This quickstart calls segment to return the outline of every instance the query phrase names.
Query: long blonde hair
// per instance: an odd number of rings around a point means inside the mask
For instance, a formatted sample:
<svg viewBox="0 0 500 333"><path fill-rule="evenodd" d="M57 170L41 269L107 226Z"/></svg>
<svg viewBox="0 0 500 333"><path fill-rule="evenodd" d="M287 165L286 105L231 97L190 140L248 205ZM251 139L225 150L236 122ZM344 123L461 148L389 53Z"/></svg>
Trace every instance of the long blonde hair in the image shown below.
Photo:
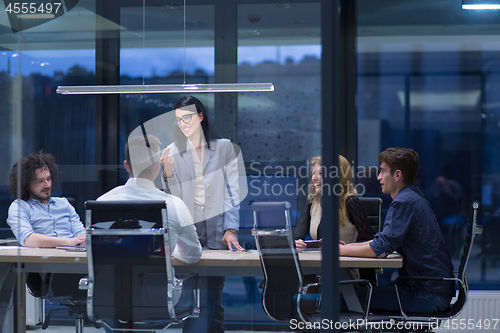
<svg viewBox="0 0 500 333"><path fill-rule="evenodd" d="M345 203L345 200L348 196L357 195L357 192L352 181L353 177L353 171L351 166L349 162L341 155L339 155L339 168L338 172L339 178L339 183L341 186L341 192L339 198L339 224L343 227L348 220ZM316 191L316 189L312 181L312 176L311 179L309 189L308 201L313 202L321 202L321 193ZM311 175L313 174L313 170L316 164L322 165L322 156L316 156L311 159L310 171Z"/></svg>
<svg viewBox="0 0 500 333"><path fill-rule="evenodd" d="M339 183L341 186L341 192L339 198L339 224L343 227L345 226L345 222L348 221L347 212L345 204L345 199L349 196L357 195L357 192L352 181L353 177L353 171L351 166L347 159L340 155L339 156Z"/></svg>

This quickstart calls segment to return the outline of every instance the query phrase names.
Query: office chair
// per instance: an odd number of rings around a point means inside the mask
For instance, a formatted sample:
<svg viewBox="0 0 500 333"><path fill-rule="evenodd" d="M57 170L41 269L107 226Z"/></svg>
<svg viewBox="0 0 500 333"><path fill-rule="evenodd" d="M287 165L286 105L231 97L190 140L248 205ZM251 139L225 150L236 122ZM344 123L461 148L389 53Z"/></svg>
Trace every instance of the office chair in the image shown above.
<svg viewBox="0 0 500 333"><path fill-rule="evenodd" d="M428 326L424 331L431 332L432 328L429 325L430 322L438 322L443 319L451 319L458 315L464 308L469 290L466 275L466 270L474 240L476 234L482 234L482 227L477 224L477 215L480 205L478 201L472 203L469 216L469 220L459 268L454 278L431 277L411 276L401 276L396 279L395 283L396 289L398 284L403 281L414 280L425 280L448 281L452 280L458 283L458 295L456 300L447 311L441 313L433 314L405 313L400 306L400 312L396 313L373 311L373 315L379 317L379 315L386 315L385 320L391 319L396 321L407 322L421 322L424 327Z"/></svg>
<svg viewBox="0 0 500 333"><path fill-rule="evenodd" d="M374 235L382 230L382 226L381 209L382 199L378 197L358 197L359 200L366 214L371 226Z"/></svg>
<svg viewBox="0 0 500 333"><path fill-rule="evenodd" d="M262 305L267 316L276 321L283 322L288 322L292 319L296 319L306 323L316 323L321 321L320 307L321 301L321 281L319 277L315 279L309 276L303 277L300 263L292 234L290 219L290 202L254 202L251 206L254 216L254 227L252 231L260 257L264 275L264 286L262 296ZM362 284L371 289L369 282L365 280L341 281L341 284ZM366 310L361 317L366 318L367 312ZM368 302L365 306L369 307L369 293L367 297Z"/></svg>
<svg viewBox="0 0 500 333"><path fill-rule="evenodd" d="M80 274L61 274L47 273L44 278L38 273L28 273L26 280L28 291L32 296L46 300L51 303L64 306L66 308L54 309L50 310L44 319L41 329L45 329L49 326L52 311L58 311L67 310L69 315L75 317L75 327L76 333L83 333L84 322L86 311L86 293L79 289L79 281L83 276Z"/></svg>
<svg viewBox="0 0 500 333"><path fill-rule="evenodd" d="M165 201L87 201L85 204L86 212L88 279L81 279L80 284L82 289L87 289L87 313L90 320L104 325L109 329L115 331L129 330L156 331L164 329L189 317L197 317L199 313L199 274L191 274L179 279L175 278L171 260L171 252L174 244L170 244L167 226L167 210Z"/></svg>
<svg viewBox="0 0 500 333"><path fill-rule="evenodd" d="M374 235L382 230L383 224L381 213L381 209L382 199L378 197L358 197L360 203L367 217ZM362 269L359 269L360 278L368 280L374 286L378 285L378 280L377 273L382 273L382 268L366 268Z"/></svg>
<svg viewBox="0 0 500 333"><path fill-rule="evenodd" d="M53 309L48 312L43 321L42 326L44 330L49 326L52 312L66 310L70 316L75 316L75 327L76 333L83 333L84 322L86 311L86 293L79 289L79 281L82 277L82 274L53 273L49 273L42 275L39 273L27 273L26 282L29 293L34 297L43 299L53 304L58 304L66 308ZM65 197L74 208L76 200L71 197Z"/></svg>

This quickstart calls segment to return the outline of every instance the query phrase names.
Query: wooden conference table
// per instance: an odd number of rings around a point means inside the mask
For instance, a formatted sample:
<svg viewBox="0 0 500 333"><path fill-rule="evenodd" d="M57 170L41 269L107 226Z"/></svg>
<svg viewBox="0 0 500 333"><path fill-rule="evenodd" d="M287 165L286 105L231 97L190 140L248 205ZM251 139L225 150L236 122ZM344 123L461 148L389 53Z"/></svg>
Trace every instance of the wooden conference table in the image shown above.
<svg viewBox="0 0 500 333"><path fill-rule="evenodd" d="M87 274L87 263L86 252L80 252L62 249L32 248L27 248L16 246L0 246L0 330L17 280L17 272L83 273ZM186 264L176 259L172 260L176 273L186 273L195 272L201 275L246 276L263 277L258 251L254 250L248 253L229 252L225 250L203 250L202 256L199 262L195 264ZM401 268L403 263L403 258L397 254L393 254L384 259L374 258L339 257L339 266L346 269L341 269L341 280L349 277L349 268ZM304 275L313 273L320 274L321 270L321 251L308 251L299 253L299 257ZM349 305L348 299L352 299L354 303L358 302L353 290L342 291Z"/></svg>
<svg viewBox="0 0 500 333"><path fill-rule="evenodd" d="M4 271L18 268L23 272L82 273L87 273L87 263L86 252L80 252L61 249L35 248L27 248L15 246L0 246L0 264ZM228 252L227 250L203 250L202 256L199 262L194 264L187 264L174 258L172 262L177 273L196 272L202 275L245 276L263 276L258 251L254 250L249 253ZM339 257L339 267L344 268L402 268L403 260L400 255L393 254L384 259L374 258ZM319 273L321 269L321 251L306 251L298 254L304 274ZM9 269L8 265L14 267Z"/></svg>

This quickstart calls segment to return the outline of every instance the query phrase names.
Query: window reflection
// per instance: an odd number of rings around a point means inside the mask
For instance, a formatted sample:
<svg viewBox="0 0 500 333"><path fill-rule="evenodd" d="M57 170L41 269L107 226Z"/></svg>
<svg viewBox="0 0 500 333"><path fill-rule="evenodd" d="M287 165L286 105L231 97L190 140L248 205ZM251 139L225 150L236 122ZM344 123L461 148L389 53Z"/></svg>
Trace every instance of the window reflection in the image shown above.
<svg viewBox="0 0 500 333"><path fill-rule="evenodd" d="M402 146L414 148L420 155L421 167L417 181L433 208L456 267L463 242L468 209L474 200L484 201L479 223L490 225L491 231L476 238L468 276L470 287L484 289L484 283L489 283L487 289L498 289L498 268L494 268L499 258L498 247L488 237L498 238L498 230L493 227L498 206L498 196L494 190L498 172L497 143L498 123L496 106L498 79L489 73L498 71L498 64L492 60L500 50L489 42L498 38L492 30L478 29L479 22L485 26L496 26L491 12L465 12L458 6L439 1L429 5L409 1L393 6L388 3L376 4L361 0L358 3L358 153L360 165L377 165L376 156L369 151L381 151L390 146ZM386 208L392 199L384 196L384 205Z"/></svg>
<svg viewBox="0 0 500 333"><path fill-rule="evenodd" d="M17 33L5 32L0 39L0 45L4 51L0 52L0 75L1 95L0 114L3 120L0 125L2 136L0 143L3 157L0 162L0 190L0 238L14 237L6 224L7 209L13 198L7 191L7 176L14 162L19 158L42 149L56 157L61 172L59 185L54 191L54 195L75 197L77 204L77 211L82 212L84 199L94 196L94 188L97 178L94 171L95 157L95 129L94 96L81 96L74 98L65 98L55 93L57 85L95 85L95 39L86 39L90 36L95 37L95 22L81 21L81 15L93 15L93 3L86 2L84 7L75 8L53 21ZM18 109L22 114L22 123L18 130L17 115Z"/></svg>

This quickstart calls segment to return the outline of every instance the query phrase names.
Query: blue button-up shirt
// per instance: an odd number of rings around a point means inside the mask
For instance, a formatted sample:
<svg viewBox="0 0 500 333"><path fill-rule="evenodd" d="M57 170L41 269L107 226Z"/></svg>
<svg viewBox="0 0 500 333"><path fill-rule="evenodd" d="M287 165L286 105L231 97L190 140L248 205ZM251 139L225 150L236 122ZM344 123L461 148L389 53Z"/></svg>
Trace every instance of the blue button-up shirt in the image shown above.
<svg viewBox="0 0 500 333"><path fill-rule="evenodd" d="M449 253L442 236L434 214L429 204L419 189L414 186L405 186L396 196L390 205L382 231L376 234L370 245L377 256L384 257L391 253L396 251L404 257L404 263L398 274L403 275L433 277L453 277L453 266ZM426 291L451 297L455 295L454 282L428 281L410 281L409 283L418 285Z"/></svg>
<svg viewBox="0 0 500 333"><path fill-rule="evenodd" d="M7 222L19 243L23 246L26 238L32 233L36 233L51 236L65 238L71 238L85 233L85 228L74 208L66 198L51 197L48 205L40 203L37 199L30 198L26 201L17 198L9 207Z"/></svg>

